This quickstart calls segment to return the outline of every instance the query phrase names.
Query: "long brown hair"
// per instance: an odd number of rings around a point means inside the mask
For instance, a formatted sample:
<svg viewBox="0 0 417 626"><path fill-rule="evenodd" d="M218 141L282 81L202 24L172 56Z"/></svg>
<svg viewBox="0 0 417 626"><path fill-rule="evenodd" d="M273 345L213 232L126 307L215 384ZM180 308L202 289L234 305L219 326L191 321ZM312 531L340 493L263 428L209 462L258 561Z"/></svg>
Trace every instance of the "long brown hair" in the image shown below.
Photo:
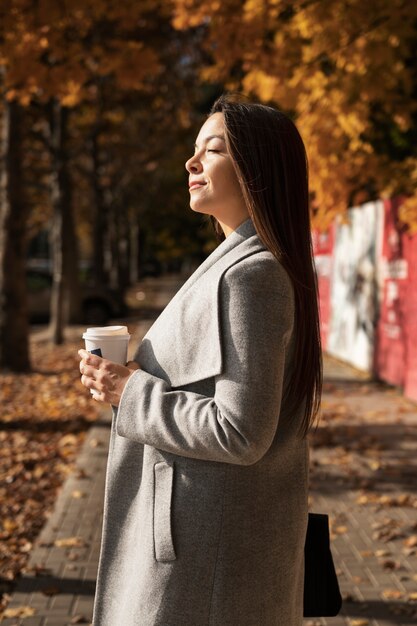
<svg viewBox="0 0 417 626"><path fill-rule="evenodd" d="M295 346L293 356L293 367L285 395L285 403L294 411L304 405L304 412L300 433L305 436L318 415L320 407L322 384L322 357L320 335L317 280L313 258L308 189L308 168L306 151L301 137L294 123L282 112L272 107L247 101L236 95L225 94L215 101L209 115L220 111L224 116L227 147L233 159L249 213L260 239L286 270L292 282L295 301ZM219 236L221 228L214 217L212 221Z"/></svg>

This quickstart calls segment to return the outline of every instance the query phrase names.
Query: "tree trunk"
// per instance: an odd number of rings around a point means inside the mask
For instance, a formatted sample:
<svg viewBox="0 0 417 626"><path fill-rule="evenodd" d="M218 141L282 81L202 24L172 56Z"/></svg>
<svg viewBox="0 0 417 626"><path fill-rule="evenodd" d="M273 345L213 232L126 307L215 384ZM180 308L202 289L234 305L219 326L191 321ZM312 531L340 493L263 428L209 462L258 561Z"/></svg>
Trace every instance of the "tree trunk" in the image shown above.
<svg viewBox="0 0 417 626"><path fill-rule="evenodd" d="M76 324L82 322L81 297L81 293L79 265L79 247L76 232L72 200L72 187L68 168L67 166L63 180L63 187L62 191L63 197L67 199L64 204L63 235L64 265L64 272L67 279L68 315L68 321L72 324Z"/></svg>
<svg viewBox="0 0 417 626"><path fill-rule="evenodd" d="M118 215L118 226L119 224L118 233L118 285L123 293L130 283L129 268L129 230L128 215L126 211L120 211Z"/></svg>
<svg viewBox="0 0 417 626"><path fill-rule="evenodd" d="M119 286L123 291L130 285L129 274L129 231L128 216L125 210L120 216L119 253Z"/></svg>
<svg viewBox="0 0 417 626"><path fill-rule="evenodd" d="M92 185L95 204L94 211L93 242L93 276L94 280L97 285L102 285L106 283L105 260L105 242L107 230L107 215L103 192L100 180L100 164L98 140L99 132L95 127L92 134L91 141L92 173Z"/></svg>
<svg viewBox="0 0 417 626"><path fill-rule="evenodd" d="M129 282L131 286L137 283L139 278L139 226L137 214L133 213L131 221L130 234L129 257Z"/></svg>
<svg viewBox="0 0 417 626"><path fill-rule="evenodd" d="M108 225L107 232L108 242L106 248L105 262L107 273L109 277L109 283L112 289L118 289L119 286L118 281L119 276L118 273L118 217L114 207L109 203L107 214L108 214Z"/></svg>
<svg viewBox="0 0 417 626"><path fill-rule="evenodd" d="M55 345L63 344L64 339L64 329L67 321L79 321L80 313L80 302L78 272L78 248L76 238L71 199L71 184L69 171L67 147L69 110L61 105L58 101L54 100L51 105L50 124L51 149L52 155L51 192L53 215L51 234L51 244L53 263L53 280L51 304L51 323L50 327L52 340Z"/></svg>
<svg viewBox="0 0 417 626"><path fill-rule="evenodd" d="M26 371L30 370L29 349L29 330L26 285L26 246L25 225L28 212L23 198L22 167L22 142L21 119L22 113L20 105L15 102L5 102L1 141L2 165L0 184L0 368L15 371Z"/></svg>

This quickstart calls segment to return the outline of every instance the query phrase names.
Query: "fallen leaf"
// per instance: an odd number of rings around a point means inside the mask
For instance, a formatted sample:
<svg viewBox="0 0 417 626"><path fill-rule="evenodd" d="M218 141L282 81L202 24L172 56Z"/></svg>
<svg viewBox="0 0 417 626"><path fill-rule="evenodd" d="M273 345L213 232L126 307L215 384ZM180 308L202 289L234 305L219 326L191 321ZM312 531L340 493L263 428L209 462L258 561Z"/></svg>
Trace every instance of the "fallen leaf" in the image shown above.
<svg viewBox="0 0 417 626"><path fill-rule="evenodd" d="M92 438L89 443L90 447L95 448L99 447L104 445L103 442L96 438Z"/></svg>
<svg viewBox="0 0 417 626"><path fill-rule="evenodd" d="M404 539L403 543L406 547L411 548L416 547L417 545L417 535L412 535L406 539Z"/></svg>
<svg viewBox="0 0 417 626"><path fill-rule="evenodd" d="M72 495L73 498L78 499L84 498L86 495L86 493L80 490L74 490L71 495Z"/></svg>
<svg viewBox="0 0 417 626"><path fill-rule="evenodd" d="M4 530L9 533L14 531L18 527L18 523L14 520L9 518L7 518L2 521L2 525Z"/></svg>
<svg viewBox="0 0 417 626"><path fill-rule="evenodd" d="M14 618L16 617L21 618L30 617L35 615L35 608L28 606L22 606L18 607L5 609L4 614L3 612L3 617L8 618Z"/></svg>
<svg viewBox="0 0 417 626"><path fill-rule="evenodd" d="M402 591L395 589L386 589L382 591L382 596L386 599L399 599L403 597L404 597L404 593Z"/></svg>
<svg viewBox="0 0 417 626"><path fill-rule="evenodd" d="M352 576L352 582L357 585L358 585L363 582L364 582L365 579L363 577L359 576Z"/></svg>
<svg viewBox="0 0 417 626"><path fill-rule="evenodd" d="M65 435L59 439L58 444L61 447L70 446L68 445L72 446L76 445L77 441L77 439L75 435L71 433L66 435Z"/></svg>
<svg viewBox="0 0 417 626"><path fill-rule="evenodd" d="M360 555L364 558L372 557L375 554L370 550L362 550L364 551L360 551Z"/></svg>
<svg viewBox="0 0 417 626"><path fill-rule="evenodd" d="M84 539L80 537L75 536L73 537L66 538L60 539L58 539L54 541L54 545L57 547L82 547L86 544L85 543Z"/></svg>
<svg viewBox="0 0 417 626"><path fill-rule="evenodd" d="M15 581L27 566L34 542L52 509L60 487L69 474L74 472L78 453L85 438L85 434L99 414L98 407L87 394L80 393L78 349L80 341L69 342L61 346L54 346L43 340L36 339L36 333L31 333L31 355L36 371L19 375L0 372L0 401L4 409L0 421L0 525L1 565L0 576L3 581ZM5 607L4 596L0 603L0 613Z"/></svg>
<svg viewBox="0 0 417 626"><path fill-rule="evenodd" d="M383 557L391 555L391 553L389 550L385 549L380 549L375 551L375 556L379 557Z"/></svg>
<svg viewBox="0 0 417 626"><path fill-rule="evenodd" d="M381 541L386 542L402 537L403 533L401 529L404 525L404 524L395 519L389 518L377 522L372 525L376 530L372 535L372 539Z"/></svg>
<svg viewBox="0 0 417 626"><path fill-rule="evenodd" d="M29 553L33 546L32 542L27 541L23 543L20 548L20 552L25 553Z"/></svg>
<svg viewBox="0 0 417 626"><path fill-rule="evenodd" d="M381 561L382 568L390 571L400 569L401 565L398 561L388 559Z"/></svg>

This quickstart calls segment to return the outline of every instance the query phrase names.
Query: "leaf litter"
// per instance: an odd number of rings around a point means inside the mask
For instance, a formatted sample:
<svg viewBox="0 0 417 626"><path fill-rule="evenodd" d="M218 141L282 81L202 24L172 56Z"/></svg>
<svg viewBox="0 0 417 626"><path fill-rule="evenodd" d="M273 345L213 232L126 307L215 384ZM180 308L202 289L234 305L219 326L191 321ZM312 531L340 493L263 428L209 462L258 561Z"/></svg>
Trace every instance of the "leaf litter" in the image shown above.
<svg viewBox="0 0 417 626"><path fill-rule="evenodd" d="M335 382L324 384L324 398L319 426L310 435L311 452L310 459L310 507L314 512L316 500L321 502L321 494L329 493L330 498L336 493L338 498L347 498L349 504L343 513L336 498L334 510L327 510L330 516L331 541L345 550L350 541L350 534L360 532L361 541L367 537L362 550L357 551L359 566L361 558L367 560L363 563L364 571L371 569L376 581L381 574L380 592L389 613L398 613L417 619L416 588L405 591L395 588L395 581L402 580L408 586L417 580L417 575L413 575L416 566L417 548L417 524L409 521L417 519L417 495L415 489L417 482L417 440L416 405L401 397L399 393L384 385L364 384L358 381L346 384ZM349 620L349 624L357 626L370 623L369 616ZM346 602L357 602L353 585L344 596ZM361 588L361 575L351 575L351 580ZM392 576L393 586L384 588L382 581L389 580L386 576ZM365 597L361 602L363 610L367 610Z"/></svg>
<svg viewBox="0 0 417 626"><path fill-rule="evenodd" d="M61 346L52 346L46 342L31 341L31 357L35 371L25 374L0 374L0 401L4 409L0 419L0 521L0 591L4 592L0 608L0 619L7 614L2 612L14 582L25 570L33 543L44 524L55 502L59 488L68 475L75 471L81 477L87 474L74 465L89 426L99 417L99 405L93 402L80 382L77 351L82 343L69 342ZM25 617L33 614L29 612L30 607L21 607L12 617ZM72 497L82 497L82 492L77 492Z"/></svg>

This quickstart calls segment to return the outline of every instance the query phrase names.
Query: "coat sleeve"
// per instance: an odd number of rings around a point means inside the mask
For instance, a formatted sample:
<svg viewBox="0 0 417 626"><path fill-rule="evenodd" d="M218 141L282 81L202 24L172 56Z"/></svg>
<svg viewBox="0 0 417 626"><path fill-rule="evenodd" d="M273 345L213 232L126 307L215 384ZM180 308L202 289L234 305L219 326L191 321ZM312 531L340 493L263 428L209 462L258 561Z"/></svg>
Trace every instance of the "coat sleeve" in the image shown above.
<svg viewBox="0 0 417 626"><path fill-rule="evenodd" d="M284 376L286 349L292 333L294 312L293 295L288 276L275 259L268 257L254 262L249 258L228 269L222 279L219 289L223 361L222 373L215 377L215 392L213 398L186 390L172 389L167 382L139 369L129 378L121 398L116 420L117 434L130 439L178 455L205 460L247 465L255 463L267 452L274 438L279 417Z"/></svg>

